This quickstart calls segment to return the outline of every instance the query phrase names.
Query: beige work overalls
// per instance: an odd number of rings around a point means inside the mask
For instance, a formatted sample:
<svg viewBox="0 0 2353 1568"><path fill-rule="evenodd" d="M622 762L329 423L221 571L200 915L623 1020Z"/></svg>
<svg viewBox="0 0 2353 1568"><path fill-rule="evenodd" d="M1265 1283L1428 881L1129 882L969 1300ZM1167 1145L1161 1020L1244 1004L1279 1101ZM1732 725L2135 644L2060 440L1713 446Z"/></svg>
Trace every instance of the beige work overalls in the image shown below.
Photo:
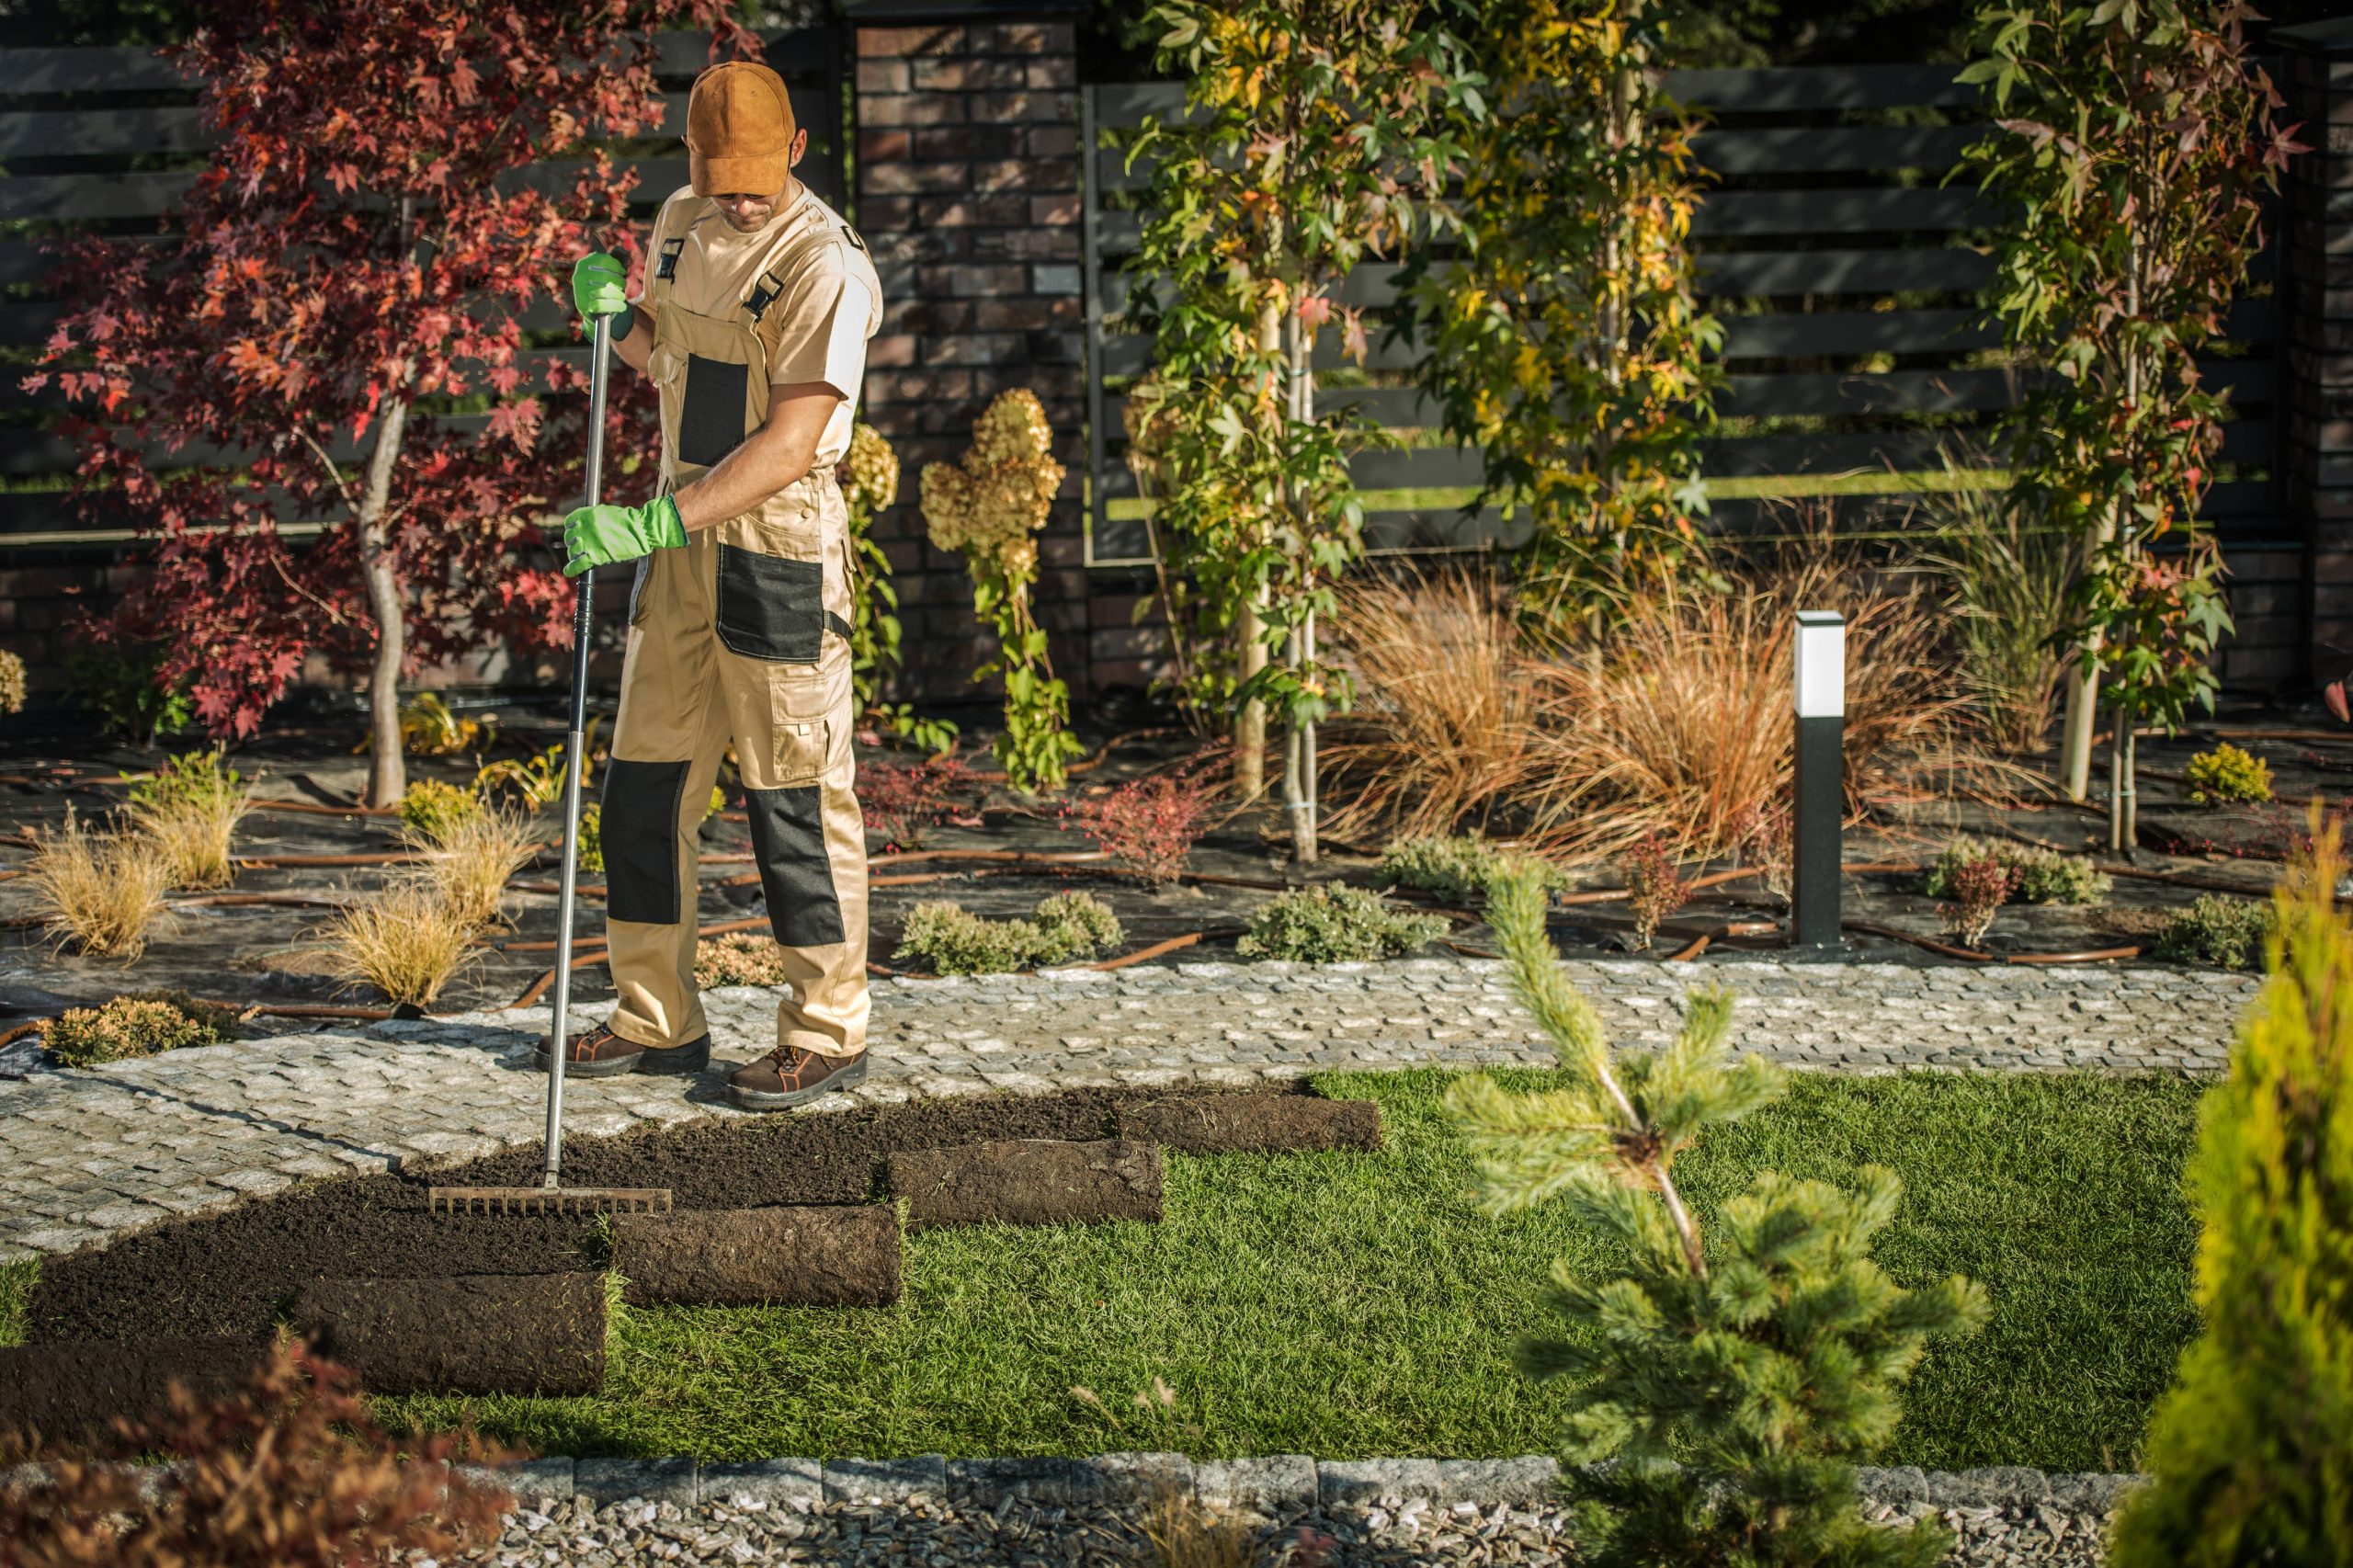
<svg viewBox="0 0 2353 1568"><path fill-rule="evenodd" d="M693 972L697 950L699 830L725 747L733 740L746 790L748 818L769 921L791 988L779 1003L779 1044L834 1056L864 1050L869 1021L867 877L861 816L853 791L850 557L845 507L831 464L824 464L745 516L688 533L687 544L642 558L632 588L619 718L602 790L600 834L607 871L610 971L620 999L609 1026L621 1037L652 1049L687 1045L707 1031ZM763 423L768 415L770 350L777 327L761 317L790 280L777 274L797 237L788 233L731 316L691 312L676 297L682 240L664 243L645 290L655 324L648 373L661 389L663 494L693 481Z"/></svg>

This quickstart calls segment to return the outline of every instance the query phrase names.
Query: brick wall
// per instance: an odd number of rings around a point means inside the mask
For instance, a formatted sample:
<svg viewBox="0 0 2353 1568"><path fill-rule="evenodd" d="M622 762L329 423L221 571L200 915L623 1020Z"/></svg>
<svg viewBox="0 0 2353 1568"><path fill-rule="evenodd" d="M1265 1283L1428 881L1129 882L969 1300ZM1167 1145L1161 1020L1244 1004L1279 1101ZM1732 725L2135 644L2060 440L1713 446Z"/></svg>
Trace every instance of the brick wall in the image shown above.
<svg viewBox="0 0 2353 1568"><path fill-rule="evenodd" d="M2290 162L2284 285L2286 362L2281 399L2283 498L2305 541L2302 575L2309 642L2320 663L2325 647L2353 651L2353 24L2338 22L2280 29L2273 37L2290 50L2285 71L2286 120L2302 123L2299 139L2313 150Z"/></svg>
<svg viewBox="0 0 2353 1568"><path fill-rule="evenodd" d="M974 695L968 674L993 653L994 641L974 616L962 561L928 544L917 502L922 466L957 459L969 444L972 423L997 392L1026 386L1041 400L1068 476L1041 540L1036 610L1056 669L1080 701L1088 696L1087 597L1080 503L1086 459L1075 28L1069 20L855 27L855 219L879 267L885 322L870 346L863 416L892 442L904 462L900 504L875 522L874 535L891 559L901 603L905 665L899 694L921 701Z"/></svg>

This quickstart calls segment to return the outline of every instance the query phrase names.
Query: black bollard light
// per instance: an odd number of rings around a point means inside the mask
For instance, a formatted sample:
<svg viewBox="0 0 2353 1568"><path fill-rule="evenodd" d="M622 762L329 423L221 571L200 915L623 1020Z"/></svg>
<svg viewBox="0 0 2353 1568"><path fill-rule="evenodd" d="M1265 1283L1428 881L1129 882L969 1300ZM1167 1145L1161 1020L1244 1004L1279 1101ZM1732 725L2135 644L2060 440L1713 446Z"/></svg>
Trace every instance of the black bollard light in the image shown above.
<svg viewBox="0 0 2353 1568"><path fill-rule="evenodd" d="M1843 806L1844 620L1837 611L1798 611L1794 645L1795 748L1793 790L1790 941L1793 947L1822 949L1840 944L1841 841Z"/></svg>

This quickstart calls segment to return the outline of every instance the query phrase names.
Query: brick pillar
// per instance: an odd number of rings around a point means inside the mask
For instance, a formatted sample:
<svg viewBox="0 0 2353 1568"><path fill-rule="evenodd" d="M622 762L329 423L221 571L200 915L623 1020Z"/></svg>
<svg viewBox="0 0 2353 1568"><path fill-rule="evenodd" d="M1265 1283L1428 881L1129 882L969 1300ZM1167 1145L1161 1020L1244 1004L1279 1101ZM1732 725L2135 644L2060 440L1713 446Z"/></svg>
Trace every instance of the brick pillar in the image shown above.
<svg viewBox="0 0 2353 1568"><path fill-rule="evenodd" d="M2324 679L2343 674L2341 655L2333 665L2324 645L2353 653L2353 21L2337 20L2274 30L2272 40L2284 51L2285 120L2302 123L2297 138L2313 150L2292 160L2286 183L2283 285L2284 378L2279 399L2281 497L2304 541L2308 653Z"/></svg>
<svg viewBox="0 0 2353 1568"><path fill-rule="evenodd" d="M921 22L864 18L850 6L856 60L855 222L872 250L885 297L884 324L870 347L864 417L892 442L903 460L901 504L875 522L875 535L892 559L904 631L903 696L920 703L977 697L969 674L994 653L994 641L974 616L962 560L929 546L917 503L923 464L953 460L969 446L972 423L997 392L1027 386L1042 403L1069 476L1040 540L1037 610L1055 668L1078 700L1088 696L1081 497L1086 461L1075 28L1069 13L926 10Z"/></svg>

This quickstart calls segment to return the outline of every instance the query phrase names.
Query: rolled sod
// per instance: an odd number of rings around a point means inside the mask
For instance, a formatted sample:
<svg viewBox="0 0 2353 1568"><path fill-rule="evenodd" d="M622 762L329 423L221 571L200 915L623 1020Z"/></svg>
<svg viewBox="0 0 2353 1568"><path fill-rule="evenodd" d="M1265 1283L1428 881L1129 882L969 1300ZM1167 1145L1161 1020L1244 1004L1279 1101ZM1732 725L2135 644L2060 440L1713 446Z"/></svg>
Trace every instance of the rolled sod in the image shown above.
<svg viewBox="0 0 2353 1568"><path fill-rule="evenodd" d="M162 1338L141 1342L64 1342L0 1348L0 1432L52 1442L79 1444L113 1437L117 1418L136 1421L163 1414L169 1406L169 1388L176 1382L207 1403L239 1392L266 1351L265 1345L248 1338Z"/></svg>
<svg viewBox="0 0 2353 1568"><path fill-rule="evenodd" d="M1382 1144L1378 1104L1369 1100L1329 1100L1309 1096L1236 1093L1157 1100L1121 1109L1119 1129L1124 1136L1152 1141L1170 1149L1199 1154L1292 1151L1378 1150Z"/></svg>
<svg viewBox="0 0 2353 1568"><path fill-rule="evenodd" d="M411 1392L582 1394L600 1392L605 1370L607 1298L602 1277L589 1272L528 1276L469 1276L420 1278L357 1278L316 1281L298 1294L291 1315L299 1328L316 1334L321 1354L355 1370L366 1391L381 1393Z"/></svg>
<svg viewBox="0 0 2353 1568"><path fill-rule="evenodd" d="M901 1238L896 1211L888 1206L788 1206L615 1217L613 1266L625 1280L626 1300L632 1304L861 1306L888 1305L900 1297Z"/></svg>
<svg viewBox="0 0 2353 1568"><path fill-rule="evenodd" d="M991 1222L1048 1225L1127 1220L1156 1221L1162 1217L1163 1167L1156 1144L1125 1139L1074 1142L1049 1140L1010 1140L936 1150L892 1153L888 1159L890 1191L908 1200L911 1221L919 1228Z"/></svg>

